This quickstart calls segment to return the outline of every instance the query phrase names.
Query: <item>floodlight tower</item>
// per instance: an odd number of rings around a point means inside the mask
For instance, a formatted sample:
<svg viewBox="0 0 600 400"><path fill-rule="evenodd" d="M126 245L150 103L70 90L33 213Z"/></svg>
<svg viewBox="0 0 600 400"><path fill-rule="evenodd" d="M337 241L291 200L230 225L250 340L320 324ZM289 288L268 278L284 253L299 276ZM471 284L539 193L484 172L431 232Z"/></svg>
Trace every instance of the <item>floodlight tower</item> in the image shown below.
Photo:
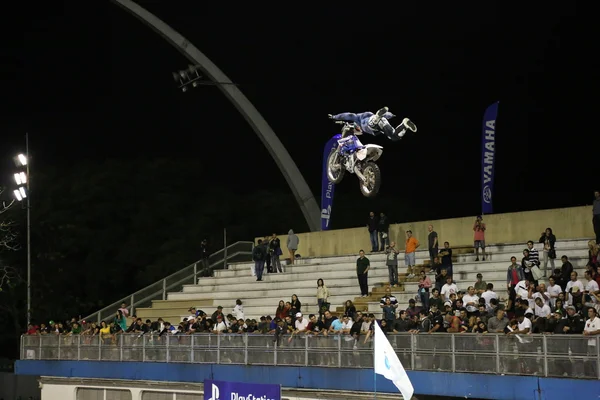
<svg viewBox="0 0 600 400"><path fill-rule="evenodd" d="M30 166L29 149L28 134L26 133L25 138L26 146L26 150L25 154L19 154L13 158L17 168L26 169L15 173L14 177L17 187L13 192L16 199L21 202L25 200L26 204L27 244L27 325L29 325L31 321L31 241L30 196Z"/></svg>

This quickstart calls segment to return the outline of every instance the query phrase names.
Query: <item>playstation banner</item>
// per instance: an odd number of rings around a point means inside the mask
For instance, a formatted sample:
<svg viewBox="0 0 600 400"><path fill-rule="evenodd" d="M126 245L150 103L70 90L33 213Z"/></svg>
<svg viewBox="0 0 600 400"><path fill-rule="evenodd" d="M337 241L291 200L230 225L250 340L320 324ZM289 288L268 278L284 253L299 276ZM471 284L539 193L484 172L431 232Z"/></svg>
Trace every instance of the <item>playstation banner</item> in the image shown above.
<svg viewBox="0 0 600 400"><path fill-rule="evenodd" d="M494 179L495 175L496 122L499 101L491 105L486 109L483 120L482 135L481 168L481 200L482 214L493 214L493 208Z"/></svg>
<svg viewBox="0 0 600 400"><path fill-rule="evenodd" d="M204 380L204 400L281 400L281 386L278 384L266 384L248 383L208 380Z"/></svg>
<svg viewBox="0 0 600 400"><path fill-rule="evenodd" d="M328 230L330 227L330 221L335 185L329 181L327 172L328 166L327 164L329 156L332 150L337 148L338 144L337 140L340 138L340 135L335 135L327 142L324 148L323 159L322 184L321 203L321 230Z"/></svg>

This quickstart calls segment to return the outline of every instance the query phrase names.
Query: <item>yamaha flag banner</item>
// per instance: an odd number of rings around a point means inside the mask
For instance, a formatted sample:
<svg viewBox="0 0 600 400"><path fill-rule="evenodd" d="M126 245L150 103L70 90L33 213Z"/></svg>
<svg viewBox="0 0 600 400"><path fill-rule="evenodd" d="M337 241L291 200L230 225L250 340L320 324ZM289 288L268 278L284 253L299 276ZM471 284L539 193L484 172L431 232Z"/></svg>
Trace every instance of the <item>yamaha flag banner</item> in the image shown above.
<svg viewBox="0 0 600 400"><path fill-rule="evenodd" d="M277 384L267 384L243 383L223 381L204 380L204 400L281 400L281 386Z"/></svg>
<svg viewBox="0 0 600 400"><path fill-rule="evenodd" d="M482 214L489 214L493 213L493 202L494 180L495 173L496 123L499 101L489 106L486 110L484 115L482 131L482 145L481 158L482 162L481 181L481 196Z"/></svg>
<svg viewBox="0 0 600 400"><path fill-rule="evenodd" d="M321 202L321 230L328 230L330 226L330 220L335 187L333 183L328 180L328 158L332 150L336 149L338 145L338 139L342 136L338 134L332 137L326 144L324 148L323 159L322 185Z"/></svg>

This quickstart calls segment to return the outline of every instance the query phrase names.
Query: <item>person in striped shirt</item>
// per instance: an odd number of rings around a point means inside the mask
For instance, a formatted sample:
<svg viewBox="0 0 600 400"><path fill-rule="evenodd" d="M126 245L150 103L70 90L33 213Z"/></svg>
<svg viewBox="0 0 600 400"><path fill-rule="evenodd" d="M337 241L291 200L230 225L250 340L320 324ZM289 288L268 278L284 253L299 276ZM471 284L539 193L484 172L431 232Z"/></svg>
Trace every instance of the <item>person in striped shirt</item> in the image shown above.
<svg viewBox="0 0 600 400"><path fill-rule="evenodd" d="M527 242L527 246L529 250L529 261L531 261L534 265L539 266L540 264L539 254L538 250L534 248L534 244L531 240Z"/></svg>

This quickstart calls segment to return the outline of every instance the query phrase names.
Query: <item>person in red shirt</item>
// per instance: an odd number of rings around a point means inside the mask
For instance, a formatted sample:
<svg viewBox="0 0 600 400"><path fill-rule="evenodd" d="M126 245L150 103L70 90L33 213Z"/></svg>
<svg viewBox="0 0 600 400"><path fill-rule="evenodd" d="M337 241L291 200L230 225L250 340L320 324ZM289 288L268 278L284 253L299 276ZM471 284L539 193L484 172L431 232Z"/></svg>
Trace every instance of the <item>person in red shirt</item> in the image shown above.
<svg viewBox="0 0 600 400"><path fill-rule="evenodd" d="M27 335L34 335L39 334L39 328L37 325L29 324L28 326Z"/></svg>
<svg viewBox="0 0 600 400"><path fill-rule="evenodd" d="M485 234L486 226L481 216L478 215L473 227L474 235L474 246L476 257L475 261L479 261L479 249L481 248L483 255L483 261L485 261L486 254L485 251Z"/></svg>

